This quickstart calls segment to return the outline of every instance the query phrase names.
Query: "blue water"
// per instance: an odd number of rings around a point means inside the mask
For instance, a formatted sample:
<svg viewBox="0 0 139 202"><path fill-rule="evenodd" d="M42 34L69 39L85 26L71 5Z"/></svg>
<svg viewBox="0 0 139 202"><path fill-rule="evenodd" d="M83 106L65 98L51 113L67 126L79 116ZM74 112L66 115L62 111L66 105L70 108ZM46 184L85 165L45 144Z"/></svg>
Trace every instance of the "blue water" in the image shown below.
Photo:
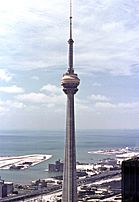
<svg viewBox="0 0 139 202"><path fill-rule="evenodd" d="M63 160L64 148L65 136L65 132L61 131L0 131L0 156L6 156L32 154L51 154L52 158L34 167L24 170L14 171L16 170L0 170L0 176L7 181L12 181L16 183L28 183L36 179L42 178L46 178L50 176L50 174L44 171L48 166L48 164L53 162L59 159ZM88 154L88 151L92 151L101 149L105 149L127 147L139 147L139 130L85 130L83 131L77 131L76 134L77 156L77 160L83 162L95 162L99 159L106 157L106 156L94 154Z"/></svg>

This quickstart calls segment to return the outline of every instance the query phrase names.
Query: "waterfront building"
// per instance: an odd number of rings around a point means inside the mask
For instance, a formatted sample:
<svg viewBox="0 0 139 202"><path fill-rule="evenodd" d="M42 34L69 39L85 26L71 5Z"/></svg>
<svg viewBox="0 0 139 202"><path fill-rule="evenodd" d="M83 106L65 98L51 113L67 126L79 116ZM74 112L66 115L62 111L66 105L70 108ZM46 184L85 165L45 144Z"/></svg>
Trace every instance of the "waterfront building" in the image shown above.
<svg viewBox="0 0 139 202"><path fill-rule="evenodd" d="M3 198L7 196L7 189L6 185L5 185L3 180L0 180L0 198Z"/></svg>
<svg viewBox="0 0 139 202"><path fill-rule="evenodd" d="M48 172L63 172L63 162L62 162L59 160L54 163L56 164L49 164L48 167Z"/></svg>
<svg viewBox="0 0 139 202"><path fill-rule="evenodd" d="M0 179L0 198L8 197L6 196L12 193L14 188L13 187L13 183L11 182L5 182L4 180Z"/></svg>
<svg viewBox="0 0 139 202"><path fill-rule="evenodd" d="M122 162L122 201L125 202L138 202L139 200L139 158L133 158Z"/></svg>
<svg viewBox="0 0 139 202"><path fill-rule="evenodd" d="M63 75L61 83L64 92L67 96L67 105L66 124L66 137L65 150L64 165L63 182L62 197L62 201L65 202L77 202L77 192L76 173L76 154L75 137L74 108L74 96L78 90L78 86L80 82L80 81L77 74L75 74L73 66L73 44L74 42L72 38L72 9L71 0L70 2L70 37L68 41L69 45L69 57L68 61L69 63L67 72Z"/></svg>

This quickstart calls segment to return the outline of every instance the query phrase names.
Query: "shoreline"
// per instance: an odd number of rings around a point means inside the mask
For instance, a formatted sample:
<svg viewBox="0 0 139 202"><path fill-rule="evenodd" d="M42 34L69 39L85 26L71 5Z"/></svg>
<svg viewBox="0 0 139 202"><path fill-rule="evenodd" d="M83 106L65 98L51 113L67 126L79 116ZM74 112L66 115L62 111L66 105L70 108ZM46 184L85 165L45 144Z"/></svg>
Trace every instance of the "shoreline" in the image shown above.
<svg viewBox="0 0 139 202"><path fill-rule="evenodd" d="M30 154L30 155L14 156L4 156L0 157L0 170L21 170L19 169L23 170L36 165L48 160L49 159L53 156L52 155L40 154Z"/></svg>

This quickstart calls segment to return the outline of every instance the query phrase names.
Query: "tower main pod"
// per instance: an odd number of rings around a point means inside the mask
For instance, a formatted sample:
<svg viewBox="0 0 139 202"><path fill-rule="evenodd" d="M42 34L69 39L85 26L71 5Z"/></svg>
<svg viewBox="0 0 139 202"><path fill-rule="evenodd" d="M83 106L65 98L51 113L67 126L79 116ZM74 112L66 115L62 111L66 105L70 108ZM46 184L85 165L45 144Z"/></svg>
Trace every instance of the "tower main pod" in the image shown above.
<svg viewBox="0 0 139 202"><path fill-rule="evenodd" d="M72 38L72 23L71 4L71 0L70 2L70 38L68 42L69 44L69 58L68 63L69 61L69 66L67 72L63 75L61 83L62 87L63 85L63 90L67 96L67 103L66 122L66 136L65 151L64 164L63 183L62 198L62 202L77 202L77 191L76 172L76 154L75 135L75 129L74 110L74 96L75 94L78 90L78 86L80 82L80 80L77 75L77 74L74 73L73 64L73 44L74 42Z"/></svg>

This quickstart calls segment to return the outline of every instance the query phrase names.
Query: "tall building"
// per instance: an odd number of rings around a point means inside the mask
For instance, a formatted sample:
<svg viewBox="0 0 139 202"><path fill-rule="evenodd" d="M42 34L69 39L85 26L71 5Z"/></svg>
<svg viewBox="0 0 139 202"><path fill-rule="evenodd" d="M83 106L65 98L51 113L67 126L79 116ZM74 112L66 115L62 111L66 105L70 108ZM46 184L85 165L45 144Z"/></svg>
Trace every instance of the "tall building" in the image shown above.
<svg viewBox="0 0 139 202"><path fill-rule="evenodd" d="M78 90L78 86L80 82L80 79L79 79L77 74L74 73L73 64L73 44L74 42L72 38L72 5L71 0L70 1L70 37L68 41L69 47L69 51L68 68L67 72L63 75L61 83L64 92L67 96L67 105L66 124L66 135L65 152L63 181L62 201L65 202L77 202L77 192L76 173L76 155L75 136L75 130L74 111L74 96Z"/></svg>
<svg viewBox="0 0 139 202"><path fill-rule="evenodd" d="M13 188L13 183L11 182L6 182L0 178L0 199L6 197L8 197L6 196L10 194L13 193L14 187Z"/></svg>
<svg viewBox="0 0 139 202"><path fill-rule="evenodd" d="M51 172L63 172L63 162L62 162L59 160L54 163L56 164L49 164L48 167L48 171Z"/></svg>
<svg viewBox="0 0 139 202"><path fill-rule="evenodd" d="M134 158L122 162L122 202L138 202L139 200L139 158Z"/></svg>

